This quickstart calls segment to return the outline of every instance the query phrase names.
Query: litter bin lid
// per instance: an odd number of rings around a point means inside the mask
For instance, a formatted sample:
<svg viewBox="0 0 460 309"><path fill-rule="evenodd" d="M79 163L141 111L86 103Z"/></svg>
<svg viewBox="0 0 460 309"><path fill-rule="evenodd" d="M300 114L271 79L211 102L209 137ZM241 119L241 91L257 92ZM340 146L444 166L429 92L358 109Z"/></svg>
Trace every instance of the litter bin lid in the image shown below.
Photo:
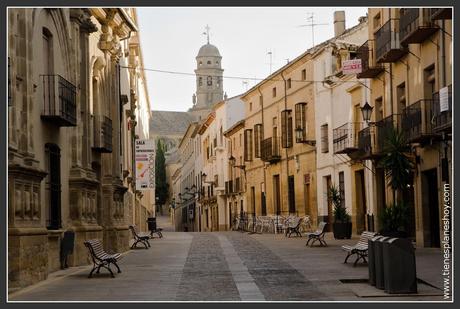
<svg viewBox="0 0 460 309"><path fill-rule="evenodd" d="M378 241L383 243L384 242L385 242L391 238L389 237L384 236L379 239L378 240Z"/></svg>
<svg viewBox="0 0 460 309"><path fill-rule="evenodd" d="M377 235L379 236L374 236L374 237L369 240L373 242L374 242L378 240L383 237L385 236Z"/></svg>

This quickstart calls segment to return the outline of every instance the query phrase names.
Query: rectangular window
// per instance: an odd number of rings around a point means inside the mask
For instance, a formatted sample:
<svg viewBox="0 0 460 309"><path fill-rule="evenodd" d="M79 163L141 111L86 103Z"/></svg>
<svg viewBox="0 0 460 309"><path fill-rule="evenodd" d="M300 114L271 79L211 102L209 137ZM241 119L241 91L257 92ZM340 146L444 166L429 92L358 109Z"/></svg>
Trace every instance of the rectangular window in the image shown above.
<svg viewBox="0 0 460 309"><path fill-rule="evenodd" d="M297 132L300 128L302 131L302 135L300 139L298 137L296 133L296 142L298 143L302 142L306 140L307 129L306 124L306 109L307 103L299 103L295 105L295 129Z"/></svg>
<svg viewBox="0 0 460 309"><path fill-rule="evenodd" d="M339 192L341 199L341 206L344 207L345 207L345 185L344 176L344 172L339 172Z"/></svg>
<svg viewBox="0 0 460 309"><path fill-rule="evenodd" d="M253 145L252 133L252 129L246 129L244 132L244 160L247 161L252 161L253 153L252 145Z"/></svg>
<svg viewBox="0 0 460 309"><path fill-rule="evenodd" d="M326 153L329 151L328 132L328 124L325 124L321 126L321 151L322 153Z"/></svg>
<svg viewBox="0 0 460 309"><path fill-rule="evenodd" d="M272 90L272 97L276 97L276 88L275 86Z"/></svg>
<svg viewBox="0 0 460 309"><path fill-rule="evenodd" d="M282 133L281 131L282 137L282 147L284 148L288 148L292 147L292 121L291 110L285 110L281 112L281 127Z"/></svg>
<svg viewBox="0 0 460 309"><path fill-rule="evenodd" d="M256 158L260 158L261 156L261 142L263 138L262 124L256 124L254 127L254 157Z"/></svg>
<svg viewBox="0 0 460 309"><path fill-rule="evenodd" d="M249 105L249 111L252 111L252 102L250 102Z"/></svg>
<svg viewBox="0 0 460 309"><path fill-rule="evenodd" d="M301 75L302 80L306 80L306 69L303 69L302 72L302 77Z"/></svg>
<svg viewBox="0 0 460 309"><path fill-rule="evenodd" d="M290 89L291 87L291 79L290 77L287 81L287 88Z"/></svg>

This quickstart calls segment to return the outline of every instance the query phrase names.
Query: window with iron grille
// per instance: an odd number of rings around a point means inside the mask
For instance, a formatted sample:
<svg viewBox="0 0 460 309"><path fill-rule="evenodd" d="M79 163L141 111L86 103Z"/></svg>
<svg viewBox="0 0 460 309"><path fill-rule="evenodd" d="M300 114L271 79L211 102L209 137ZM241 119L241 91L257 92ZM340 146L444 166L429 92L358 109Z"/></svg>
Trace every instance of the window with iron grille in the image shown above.
<svg viewBox="0 0 460 309"><path fill-rule="evenodd" d="M60 148L55 144L49 143L45 144L46 166L48 173L46 182L45 186L46 190L46 194L48 201L48 207L47 228L51 230L59 229L62 227L61 222L61 183L60 160Z"/></svg>
<svg viewBox="0 0 460 309"><path fill-rule="evenodd" d="M292 139L293 135L292 130L292 121L291 110L285 110L281 112L281 113L282 141L282 147L284 148L288 148L292 147Z"/></svg>
<svg viewBox="0 0 460 309"><path fill-rule="evenodd" d="M256 158L260 158L261 156L261 142L263 138L262 125L263 124L256 124L254 127L254 157Z"/></svg>
<svg viewBox="0 0 460 309"><path fill-rule="evenodd" d="M295 130L297 131L299 128L302 129L302 138L301 140L297 138L297 134L296 137L296 142L301 142L306 140L307 129L306 122L306 111L307 103L302 102L304 103L299 103L295 105Z"/></svg>
<svg viewBox="0 0 460 309"><path fill-rule="evenodd" d="M252 161L253 155L253 147L252 149L253 142L252 133L252 129L246 129L244 132L244 160L247 161Z"/></svg>
<svg viewBox="0 0 460 309"><path fill-rule="evenodd" d="M328 124L323 124L321 127L321 151L322 153L326 153L329 151L328 132Z"/></svg>
<svg viewBox="0 0 460 309"><path fill-rule="evenodd" d="M344 172L339 172L339 192L341 199L341 206L344 207L345 207L345 185L344 176Z"/></svg>

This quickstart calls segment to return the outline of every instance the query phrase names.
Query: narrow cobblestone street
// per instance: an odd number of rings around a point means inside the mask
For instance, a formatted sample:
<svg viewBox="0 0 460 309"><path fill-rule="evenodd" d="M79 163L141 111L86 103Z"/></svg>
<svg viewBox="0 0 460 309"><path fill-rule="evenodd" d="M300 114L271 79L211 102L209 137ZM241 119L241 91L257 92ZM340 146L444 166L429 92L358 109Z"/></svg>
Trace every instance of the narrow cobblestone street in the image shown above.
<svg viewBox="0 0 460 309"><path fill-rule="evenodd" d="M380 297L372 291L376 289L367 285L370 292L369 297L358 297L356 285L343 283L349 281L362 281L368 277L366 265L343 264L344 253L340 249L341 244L350 243L357 240L339 241L333 240L330 234L326 237L329 247L305 247L305 238L286 238L282 235L264 234L250 234L240 232L194 233L173 232L167 227L162 239L151 239L152 248L148 249L129 250L120 262L122 272L112 279L106 270L88 280L89 266L78 267L54 273L46 280L36 285L9 295L9 300L14 301L258 301L266 300L271 301L352 300L362 301L385 300L441 300L441 290L429 288L419 283L419 295L399 297ZM441 264L441 256L436 250L422 248L417 250L417 262L418 278L441 288L441 278L439 271ZM166 225L164 216L160 223Z"/></svg>

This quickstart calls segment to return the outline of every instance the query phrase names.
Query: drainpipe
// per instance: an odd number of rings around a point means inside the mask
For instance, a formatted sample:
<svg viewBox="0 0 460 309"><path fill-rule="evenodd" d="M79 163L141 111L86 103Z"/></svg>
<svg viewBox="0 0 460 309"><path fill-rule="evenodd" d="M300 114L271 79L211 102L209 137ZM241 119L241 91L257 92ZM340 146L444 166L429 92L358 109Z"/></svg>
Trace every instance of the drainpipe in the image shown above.
<svg viewBox="0 0 460 309"><path fill-rule="evenodd" d="M260 140L262 141L264 138L265 125L264 124L264 113L263 96L261 91L260 90L260 84L257 88L258 91L260 96L260 100L259 102L261 106L261 114L262 130ZM267 189L266 174L265 163L262 164L264 164L263 169L264 193L263 191L264 198L265 208L266 211L267 200L266 202L266 193ZM262 211L262 204L261 206L261 213ZM258 146L261 147L261 145ZM262 151L262 149L259 150Z"/></svg>
<svg viewBox="0 0 460 309"><path fill-rule="evenodd" d="M280 74L283 80L284 88L284 110L286 111L287 109L287 88L286 84L287 82L283 74L284 73L282 70ZM286 162L286 184L288 187L289 188L289 164L288 152L288 148L285 148ZM286 126L286 130L289 130L288 119L285 119ZM288 211L289 213L289 190L288 188ZM286 135L287 143L289 142L288 139L288 132L286 132ZM291 138L292 136L292 131L291 133ZM285 114L287 116L286 112Z"/></svg>
<svg viewBox="0 0 460 309"><path fill-rule="evenodd" d="M445 39L445 20L442 20L441 23L441 48L440 46L441 51L441 55L440 76L440 88L446 87L446 62ZM440 162L447 161L446 163L442 163L441 164L441 169L442 173L446 173L444 181L447 185L450 181L449 174L449 168L444 168L445 164L448 166L448 139L445 133L443 133L444 151L444 158Z"/></svg>

